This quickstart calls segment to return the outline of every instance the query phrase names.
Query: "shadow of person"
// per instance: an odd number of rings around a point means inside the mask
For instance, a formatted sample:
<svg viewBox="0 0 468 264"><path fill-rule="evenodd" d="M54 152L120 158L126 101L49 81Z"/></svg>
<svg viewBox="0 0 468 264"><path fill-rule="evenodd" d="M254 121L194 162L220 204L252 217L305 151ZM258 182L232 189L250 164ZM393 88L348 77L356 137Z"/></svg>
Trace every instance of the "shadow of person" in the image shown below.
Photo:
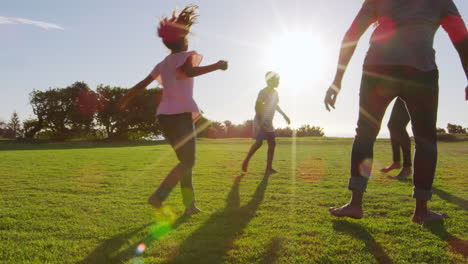
<svg viewBox="0 0 468 264"><path fill-rule="evenodd" d="M465 258L468 257L468 241L457 238L459 237L454 236L446 230L444 223L444 221L435 221L433 222L425 223L424 226L426 228L431 232L436 235L441 239L447 242L449 246L449 250L453 251L452 252L460 254L464 256Z"/></svg>
<svg viewBox="0 0 468 264"><path fill-rule="evenodd" d="M79 264L102 263L116 263L120 262L120 258L123 258L125 254L122 251L118 253L121 248L127 244L128 244L130 239L154 223L148 223L141 226L116 235L106 240L97 247L84 259ZM130 257L126 259L129 259L133 256L128 256Z"/></svg>
<svg viewBox="0 0 468 264"><path fill-rule="evenodd" d="M442 199L450 203L454 204L458 206L464 210L468 210L468 200L466 200L464 199L451 194L445 191L435 187L433 187L433 192L439 196Z"/></svg>
<svg viewBox="0 0 468 264"><path fill-rule="evenodd" d="M167 260L168 263L222 263L227 251L232 248L233 244L238 236L242 234L243 230L247 225L255 216L257 210L264 198L264 194L268 183L269 174L265 174L262 180L257 187L255 192L250 201L245 205L241 207L240 202L239 189L241 180L245 174L241 174L240 176L236 177L226 200L226 205L224 209L213 214L210 217L206 222L183 241L179 248L179 254Z"/></svg>
<svg viewBox="0 0 468 264"><path fill-rule="evenodd" d="M383 264L389 264L394 262L391 259L386 253L382 247L365 228L358 224L352 223L345 220L333 220L333 228L338 232L346 233L364 242L368 251L372 254L378 263Z"/></svg>
<svg viewBox="0 0 468 264"><path fill-rule="evenodd" d="M152 244L156 240L163 237L171 230L175 229L190 217L184 215L175 220L171 226L162 226L155 222L151 222L134 229L118 234L107 240L102 243L84 259L79 264L105 264L124 263L142 253L137 251L139 245L144 244L145 248ZM146 229L149 229L149 234L142 239L137 239L140 232Z"/></svg>

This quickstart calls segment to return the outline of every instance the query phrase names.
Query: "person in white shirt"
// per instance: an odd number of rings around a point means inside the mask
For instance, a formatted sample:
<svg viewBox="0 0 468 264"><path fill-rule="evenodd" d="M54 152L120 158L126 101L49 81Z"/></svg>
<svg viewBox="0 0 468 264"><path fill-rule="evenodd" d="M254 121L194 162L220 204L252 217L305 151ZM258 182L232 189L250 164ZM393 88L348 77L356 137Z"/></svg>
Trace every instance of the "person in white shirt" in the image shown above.
<svg viewBox="0 0 468 264"><path fill-rule="evenodd" d="M192 181L192 171L195 161L196 132L193 123L200 115L200 111L193 97L194 77L218 70L226 70L228 66L227 62L222 60L207 66L199 66L203 57L194 51L188 51L188 41L187 36L190 32L191 27L196 21L197 6L191 5L186 7L177 15L175 11L171 17L162 19L159 24L158 35L171 53L162 61L156 65L150 74L143 80L133 87L123 99L121 104L123 108L135 94L144 89L152 82L156 80L163 86L162 97L157 110L157 117L164 135L174 149L179 162L171 171L152 195L148 198L148 202L156 208L161 208L164 201L180 179L183 201L185 208L185 214L189 215L202 211L194 204L196 203Z"/></svg>
<svg viewBox="0 0 468 264"><path fill-rule="evenodd" d="M345 36L342 43L335 79L326 94L324 102L327 110L334 107L344 74L360 38L370 25L376 24L364 63L360 92L359 115L351 161L351 175L348 187L352 192L352 197L349 203L339 208L330 208L331 214L338 217L346 216L360 219L363 215L362 200L371 173L374 143L380 128L382 118L389 103L396 97L401 98L406 104L411 120L416 148L414 160L413 193L416 203L412 221L419 223L444 219L447 215L429 210L427 204L432 195L432 187L437 161L436 127L438 100L438 73L433 46L434 34L441 25L447 32L459 55L468 80L468 33L465 24L452 0L366 0Z"/></svg>
<svg viewBox="0 0 468 264"><path fill-rule="evenodd" d="M277 171L273 169L272 165L276 143L275 136L275 130L273 126L273 119L276 111L278 111L290 125L290 119L282 110L278 105L279 101L278 93L275 89L278 87L280 78L278 74L273 72L267 72L265 77L268 86L259 92L255 107L256 114L253 123L255 143L251 147L242 165L242 169L245 173L247 171L249 162L251 158L255 153L263 144L263 140L267 140L268 144L267 164L265 172L267 174L276 173Z"/></svg>

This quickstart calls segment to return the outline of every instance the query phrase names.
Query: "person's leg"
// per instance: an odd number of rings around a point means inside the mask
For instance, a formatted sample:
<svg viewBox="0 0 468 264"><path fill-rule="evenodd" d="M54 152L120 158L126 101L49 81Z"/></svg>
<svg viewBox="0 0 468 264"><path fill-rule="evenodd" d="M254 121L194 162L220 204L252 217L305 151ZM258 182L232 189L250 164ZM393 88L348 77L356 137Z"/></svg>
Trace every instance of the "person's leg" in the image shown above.
<svg viewBox="0 0 468 264"><path fill-rule="evenodd" d="M401 168L401 161L400 150L401 142L400 136L401 126L399 118L400 108L405 105L398 96L395 101L389 121L387 126L389 130L390 134L390 138L392 150L393 162L390 166L381 169L382 172L386 173L392 170Z"/></svg>
<svg viewBox="0 0 468 264"><path fill-rule="evenodd" d="M412 164L411 161L411 144L409 136L406 130L407 125L410 120L408 112L406 106L404 102L401 98L397 98L394 105L390 119L388 125L392 145L393 159L393 163L388 167L380 170L383 172L388 172L392 170L401 168L400 149L401 148L403 155L403 167L398 176L398 178L404 178L408 177L412 173L411 168Z"/></svg>
<svg viewBox="0 0 468 264"><path fill-rule="evenodd" d="M148 201L152 205L157 208L161 207L163 202L169 195L172 190L180 179L181 169L181 165L179 162L168 174L156 190L149 196ZM179 115L159 115L158 119L161 129L165 137L169 142L174 150L176 147L181 136L177 128L180 121L181 120Z"/></svg>
<svg viewBox="0 0 468 264"><path fill-rule="evenodd" d="M267 164L266 168L265 173L269 174L274 173L278 172L277 171L273 169L272 165L273 161L276 144L274 133L272 133L268 136L267 140L268 144Z"/></svg>
<svg viewBox="0 0 468 264"><path fill-rule="evenodd" d="M437 148L436 127L438 103L438 72L436 70L431 72L421 72L415 73L413 78L418 85L413 85L402 94L402 98L406 103L411 119L413 132L415 139L415 145L414 172L413 181L414 185L413 196L416 200L416 204L414 214L412 220L416 222L424 222L436 220L440 220L448 216L447 215L429 210L426 202L432 198L432 187L437 161Z"/></svg>
<svg viewBox="0 0 468 264"><path fill-rule="evenodd" d="M349 203L340 208L329 208L332 215L340 217L345 216L359 219L363 216L362 201L363 195L366 189L368 180L371 172L373 156L373 148L375 140L380 128L382 118L388 105L396 95L392 78L383 78L382 75L392 72L381 69L376 72L366 72L363 74L360 91L360 110L355 139L353 144L351 162L351 175L348 187L352 192L352 197Z"/></svg>
<svg viewBox="0 0 468 264"><path fill-rule="evenodd" d="M242 166L242 170L245 172L247 172L248 168L248 165L251 158L255 153L262 145L263 141L263 139L261 139L257 138L255 142L251 147L246 157L243 162Z"/></svg>
<svg viewBox="0 0 468 264"><path fill-rule="evenodd" d="M406 129L407 126L410 121L410 117L405 103L404 108L401 109L404 110L401 114L401 125L402 123L400 138L400 142L402 151L403 159L403 167L400 172L397 176L398 179L405 179L409 177L412 173L412 166L411 145L411 141L408 133Z"/></svg>
<svg viewBox="0 0 468 264"><path fill-rule="evenodd" d="M194 214L202 211L195 206L196 202L193 185L193 168L195 163L196 143L196 133L191 114L184 114L181 120L178 124L178 136L179 136L177 144L174 148L179 160L181 190L184 206L186 207L185 214Z"/></svg>

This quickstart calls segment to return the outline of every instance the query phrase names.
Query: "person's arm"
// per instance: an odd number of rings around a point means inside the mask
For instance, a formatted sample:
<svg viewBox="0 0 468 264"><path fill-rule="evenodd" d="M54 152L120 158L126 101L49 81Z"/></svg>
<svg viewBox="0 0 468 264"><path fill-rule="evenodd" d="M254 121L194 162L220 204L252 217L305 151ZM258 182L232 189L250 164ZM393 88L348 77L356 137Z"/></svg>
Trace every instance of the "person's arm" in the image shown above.
<svg viewBox="0 0 468 264"><path fill-rule="evenodd" d="M468 38L467 36L464 40L458 43L453 43L459 55L467 80L468 80ZM465 88L465 100L468 101L468 84Z"/></svg>
<svg viewBox="0 0 468 264"><path fill-rule="evenodd" d="M358 42L361 37L371 24L375 22L376 16L372 10L373 0L367 0L354 20L351 26L346 33L342 41L341 45L339 58L335 76L334 80L331 86L328 88L324 102L327 110L330 111L329 105L334 108L336 100L338 94L341 89L341 85L343 77L346 71L348 65L355 51Z"/></svg>
<svg viewBox="0 0 468 264"><path fill-rule="evenodd" d="M187 76L192 78L195 77L209 73L218 70L225 70L229 67L227 61L225 61L221 60L216 63L210 65L204 66L193 66L192 59L194 58L190 57L189 57L182 67L181 66L182 70Z"/></svg>
<svg viewBox="0 0 468 264"><path fill-rule="evenodd" d="M456 7L453 1L448 1L441 20L441 25L448 34L460 58L467 80L468 80L468 31L465 24ZM465 89L465 99L468 100L468 85Z"/></svg>
<svg viewBox="0 0 468 264"><path fill-rule="evenodd" d="M138 83L132 88L130 90L120 101L118 105L120 109L124 109L127 105L130 100L137 94L141 91L147 88L151 83L154 80L152 75L150 74L144 79Z"/></svg>
<svg viewBox="0 0 468 264"><path fill-rule="evenodd" d="M276 111L278 111L283 117L288 124L288 126L291 122L289 118L282 110L278 104L276 107Z"/></svg>

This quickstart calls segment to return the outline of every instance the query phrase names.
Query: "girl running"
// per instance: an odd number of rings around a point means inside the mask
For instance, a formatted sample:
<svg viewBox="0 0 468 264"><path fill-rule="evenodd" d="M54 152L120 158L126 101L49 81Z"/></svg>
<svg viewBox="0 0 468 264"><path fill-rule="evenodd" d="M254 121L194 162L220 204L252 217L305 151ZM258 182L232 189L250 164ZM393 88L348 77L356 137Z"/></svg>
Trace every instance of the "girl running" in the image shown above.
<svg viewBox="0 0 468 264"><path fill-rule="evenodd" d="M188 51L188 41L187 36L190 32L191 26L196 23L198 6L191 5L184 8L177 16L175 10L171 17L162 18L157 32L166 47L170 50L170 54L156 66L148 76L132 88L122 101L123 108L133 96L145 88L156 79L163 86L162 98L157 110L157 117L164 135L176 153L179 162L171 171L152 195L148 198L148 202L156 208L162 207L162 203L168 196L180 179L185 213L188 215L197 213L201 211L195 204L195 199L192 181L192 171L195 161L196 132L192 121L200 116L200 111L193 97L194 77L209 73L218 70L226 70L228 66L227 62L222 60L207 66L199 66L202 59L201 55L194 51Z"/></svg>

